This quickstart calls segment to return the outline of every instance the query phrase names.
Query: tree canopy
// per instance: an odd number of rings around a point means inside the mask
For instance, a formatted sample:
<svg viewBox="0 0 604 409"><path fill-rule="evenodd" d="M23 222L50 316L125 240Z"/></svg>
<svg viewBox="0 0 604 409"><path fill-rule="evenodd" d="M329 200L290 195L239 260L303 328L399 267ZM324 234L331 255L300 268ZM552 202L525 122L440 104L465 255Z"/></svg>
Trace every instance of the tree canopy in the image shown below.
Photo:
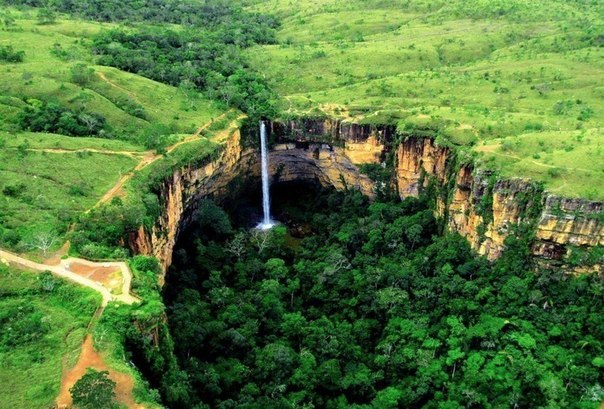
<svg viewBox="0 0 604 409"><path fill-rule="evenodd" d="M464 238L451 234L439 235L438 222L424 200L408 199L402 203L369 202L356 192L322 194L297 212L298 222L311 224L313 233L293 246L284 228L262 233L226 228L228 224L216 206L204 205L207 211L198 224L224 226L217 229L195 228L177 250L165 290L169 328L178 365L179 395L163 393L166 404L181 407L263 407L390 408L535 407L596 408L604 396L601 365L604 324L602 319L601 276L572 277L554 269L535 272L523 249L528 242L510 238L508 252L494 264L475 255Z"/></svg>

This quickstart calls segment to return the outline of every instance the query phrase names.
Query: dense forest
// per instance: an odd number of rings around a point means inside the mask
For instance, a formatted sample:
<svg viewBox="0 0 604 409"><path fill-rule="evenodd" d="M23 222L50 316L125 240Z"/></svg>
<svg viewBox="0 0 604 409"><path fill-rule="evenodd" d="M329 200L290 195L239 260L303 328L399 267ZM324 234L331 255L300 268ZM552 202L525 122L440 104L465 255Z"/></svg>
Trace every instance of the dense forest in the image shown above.
<svg viewBox="0 0 604 409"><path fill-rule="evenodd" d="M202 31L198 29L181 31L167 28L149 28L131 32L116 30L105 32L95 39L93 50L99 57L99 64L112 66L181 88L205 91L208 96L222 102L228 106L234 106L253 117L270 116L275 114L275 96L258 74L250 70L241 54L240 49L250 44L273 40L270 36L266 37L264 31L257 37L235 29L231 30Z"/></svg>
<svg viewBox="0 0 604 409"><path fill-rule="evenodd" d="M301 197L290 192L290 200L281 203L280 216L288 223L265 233L244 228L245 210L226 212L211 201L202 201L193 228L182 238L164 290L170 336L166 331L160 348L136 346L134 357L169 407L266 408L315 407L337 408L354 407L394 408L399 407L454 408L504 407L527 408L594 408L602 398L602 343L604 328L600 315L602 307L602 283L593 275L573 277L556 270L536 271L528 256L528 236L519 231L518 238L508 239L507 252L494 264L476 256L461 236L442 233L426 199L410 199L400 202L379 201L371 203L357 192L317 192Z"/></svg>

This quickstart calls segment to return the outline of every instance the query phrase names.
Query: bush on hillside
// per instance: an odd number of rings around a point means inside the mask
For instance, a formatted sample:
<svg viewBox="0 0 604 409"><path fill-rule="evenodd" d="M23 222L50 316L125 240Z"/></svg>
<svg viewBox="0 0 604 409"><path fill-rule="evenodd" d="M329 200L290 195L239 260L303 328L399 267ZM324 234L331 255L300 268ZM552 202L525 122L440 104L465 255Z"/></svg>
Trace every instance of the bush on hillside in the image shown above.
<svg viewBox="0 0 604 409"><path fill-rule="evenodd" d="M17 117L17 122L21 129L34 132L46 132L62 134L70 136L87 136L110 137L109 129L104 116L98 113L79 111L74 111L63 107L56 103L30 99L27 106L21 111Z"/></svg>
<svg viewBox="0 0 604 409"><path fill-rule="evenodd" d="M25 51L16 51L10 44L5 46L0 46L0 61L11 63L16 63L23 62L25 54Z"/></svg>

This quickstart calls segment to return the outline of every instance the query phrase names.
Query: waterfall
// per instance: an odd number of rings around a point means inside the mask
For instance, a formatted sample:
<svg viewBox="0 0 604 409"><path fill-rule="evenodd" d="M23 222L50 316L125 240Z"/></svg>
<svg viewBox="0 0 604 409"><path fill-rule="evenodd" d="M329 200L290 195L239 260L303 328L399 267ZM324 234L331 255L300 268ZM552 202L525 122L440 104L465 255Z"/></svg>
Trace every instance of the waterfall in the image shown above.
<svg viewBox="0 0 604 409"><path fill-rule="evenodd" d="M266 131L266 125L264 121L260 121L260 130L261 152L261 167L262 189L263 221L257 226L259 229L266 230L272 228L275 224L270 215L270 195L269 172L269 168L268 145Z"/></svg>

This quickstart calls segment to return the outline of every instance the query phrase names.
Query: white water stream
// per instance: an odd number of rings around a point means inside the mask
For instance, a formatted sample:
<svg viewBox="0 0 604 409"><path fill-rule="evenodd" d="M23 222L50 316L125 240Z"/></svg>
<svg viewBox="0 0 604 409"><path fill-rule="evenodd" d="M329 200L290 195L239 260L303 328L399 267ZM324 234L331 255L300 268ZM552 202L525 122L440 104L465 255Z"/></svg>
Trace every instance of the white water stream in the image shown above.
<svg viewBox="0 0 604 409"><path fill-rule="evenodd" d="M269 170L269 160L268 145L266 129L266 125L264 121L260 121L261 160L262 195L263 215L263 220L257 227L258 229L267 230L275 226L275 222L271 219L270 210L270 193Z"/></svg>

